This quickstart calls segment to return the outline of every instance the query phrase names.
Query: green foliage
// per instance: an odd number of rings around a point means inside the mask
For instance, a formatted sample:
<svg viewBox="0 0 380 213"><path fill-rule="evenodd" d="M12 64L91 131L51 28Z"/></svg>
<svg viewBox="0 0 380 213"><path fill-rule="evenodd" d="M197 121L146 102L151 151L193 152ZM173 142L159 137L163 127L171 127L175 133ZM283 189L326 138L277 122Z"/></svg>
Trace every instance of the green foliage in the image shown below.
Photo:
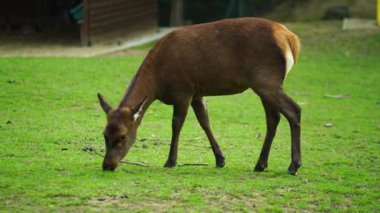
<svg viewBox="0 0 380 213"><path fill-rule="evenodd" d="M127 157L128 162L144 161L152 166L148 168L122 164L115 172L101 172L102 158L82 150L87 146L102 152L104 144L101 133L106 119L97 102L96 93L101 92L114 106L120 100L128 83L143 59L143 56L133 57L59 58L0 58L0 211L116 211L121 210L181 212L185 210L202 211L310 211L314 212L347 211L380 212L380 158L380 72L380 33L371 31L353 32L341 31L335 22L289 25L302 38L303 46L299 61L287 78L285 87L288 92L302 107L302 136L303 166L296 177L287 174L286 170L290 160L290 136L286 119L282 119L271 151L268 170L262 173L253 173L252 168L258 158L266 128L264 114L260 101L250 90L239 95L222 97L208 97L208 107L214 132L227 157L225 169L214 169L214 159L207 140L191 112L188 117L181 135L178 163L208 163L209 166L186 166L169 169L162 168L169 150L171 107L156 102L149 109L139 130L138 138L143 140L137 141Z"/></svg>
<svg viewBox="0 0 380 213"><path fill-rule="evenodd" d="M187 20L191 20L192 23L201 23L213 21L225 18L241 17L254 16L259 16L264 14L269 11L273 10L277 6L290 1L278 0L206 0L208 1L200 0L192 0L190 1L184 1L185 19ZM161 0L160 3L161 7L168 6L168 1ZM165 15L166 14L162 12L161 15Z"/></svg>

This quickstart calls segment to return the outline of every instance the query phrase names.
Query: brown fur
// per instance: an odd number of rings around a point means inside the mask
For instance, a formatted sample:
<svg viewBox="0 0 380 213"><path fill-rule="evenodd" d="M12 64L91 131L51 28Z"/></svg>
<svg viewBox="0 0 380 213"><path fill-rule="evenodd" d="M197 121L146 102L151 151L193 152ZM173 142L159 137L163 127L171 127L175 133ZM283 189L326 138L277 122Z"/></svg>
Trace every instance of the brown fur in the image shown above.
<svg viewBox="0 0 380 213"><path fill-rule="evenodd" d="M266 111L268 131L260 157L254 170L261 171L266 167L269 151L281 113L288 119L292 134L292 160L289 170L294 175L300 165L300 107L284 93L282 86L285 76L286 61L285 52L290 48L296 61L299 53L300 43L296 35L280 24L269 20L256 18L241 18L239 19L230 19L209 23L184 27L170 33L160 40L155 47L151 50L138 70L118 108L110 111L109 106L99 94L99 99L103 109L108 115L108 122L105 132L107 155L103 163L103 169L114 169L120 159L124 157L133 143L136 132L145 111L154 100L159 100L167 104L173 105L172 142L166 167L172 167L176 164L179 134L187 113L188 107L191 105L201 126L204 130L209 140L215 156L217 167L223 167L225 158L211 131L206 108L204 102L203 96L226 95L240 93L250 88L260 96ZM119 126L119 131L108 132L109 126Z"/></svg>

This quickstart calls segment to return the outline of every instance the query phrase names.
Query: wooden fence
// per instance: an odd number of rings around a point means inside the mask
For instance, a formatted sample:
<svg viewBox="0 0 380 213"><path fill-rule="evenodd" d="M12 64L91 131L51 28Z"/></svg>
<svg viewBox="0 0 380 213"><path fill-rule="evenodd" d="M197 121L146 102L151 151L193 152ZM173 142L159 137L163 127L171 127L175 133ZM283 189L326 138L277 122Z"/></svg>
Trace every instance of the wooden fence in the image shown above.
<svg viewBox="0 0 380 213"><path fill-rule="evenodd" d="M113 40L119 37L123 37L124 38L134 36L149 31L155 31L158 26L158 1L156 0L84 0L84 19L81 28L81 40L83 45L90 45L99 42L106 42L109 40Z"/></svg>

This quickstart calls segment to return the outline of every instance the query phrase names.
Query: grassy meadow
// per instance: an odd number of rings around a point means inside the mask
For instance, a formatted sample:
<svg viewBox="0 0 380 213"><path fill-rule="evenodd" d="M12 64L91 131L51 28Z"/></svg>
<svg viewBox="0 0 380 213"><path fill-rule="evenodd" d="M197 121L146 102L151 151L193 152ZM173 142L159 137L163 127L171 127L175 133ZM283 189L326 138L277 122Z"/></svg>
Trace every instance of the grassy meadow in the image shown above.
<svg viewBox="0 0 380 213"><path fill-rule="evenodd" d="M296 176L289 175L286 170L290 162L290 133L286 119L282 118L271 150L268 169L261 173L254 173L253 168L259 156L266 129L264 112L259 98L250 90L238 95L207 98L211 124L215 135L226 156L226 166L222 169L215 168L213 155L206 137L191 110L183 127L179 148L178 164L207 162L208 166L181 166L171 169L163 168L169 151L172 108L156 101L148 110L138 132L138 140L125 159L132 162L145 162L151 166L147 167L121 164L115 172L102 172L101 167L102 158L90 150L104 153L102 130L105 124L105 115L98 105L96 93L101 92L113 106L117 105L133 75L144 58L143 54L128 56L114 55L90 58L0 58L0 212L31 212L70 211L78 212L131 210L146 212L175 212L190 211L201 212L244 211L369 212L380 212L380 31L341 31L339 22L313 22L287 25L301 37L303 45L299 61L287 77L285 84L286 91L302 106L302 149L303 165Z"/></svg>

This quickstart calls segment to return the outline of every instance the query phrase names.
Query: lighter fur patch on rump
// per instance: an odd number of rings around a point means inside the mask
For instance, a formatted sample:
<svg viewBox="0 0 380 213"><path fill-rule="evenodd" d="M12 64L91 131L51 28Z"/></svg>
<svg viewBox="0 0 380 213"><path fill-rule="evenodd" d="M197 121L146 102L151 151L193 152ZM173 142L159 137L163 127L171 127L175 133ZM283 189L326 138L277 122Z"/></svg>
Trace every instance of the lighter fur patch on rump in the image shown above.
<svg viewBox="0 0 380 213"><path fill-rule="evenodd" d="M293 54L290 48L289 47L285 54L286 64L286 74L284 75L287 75L290 71L294 64L294 59Z"/></svg>

